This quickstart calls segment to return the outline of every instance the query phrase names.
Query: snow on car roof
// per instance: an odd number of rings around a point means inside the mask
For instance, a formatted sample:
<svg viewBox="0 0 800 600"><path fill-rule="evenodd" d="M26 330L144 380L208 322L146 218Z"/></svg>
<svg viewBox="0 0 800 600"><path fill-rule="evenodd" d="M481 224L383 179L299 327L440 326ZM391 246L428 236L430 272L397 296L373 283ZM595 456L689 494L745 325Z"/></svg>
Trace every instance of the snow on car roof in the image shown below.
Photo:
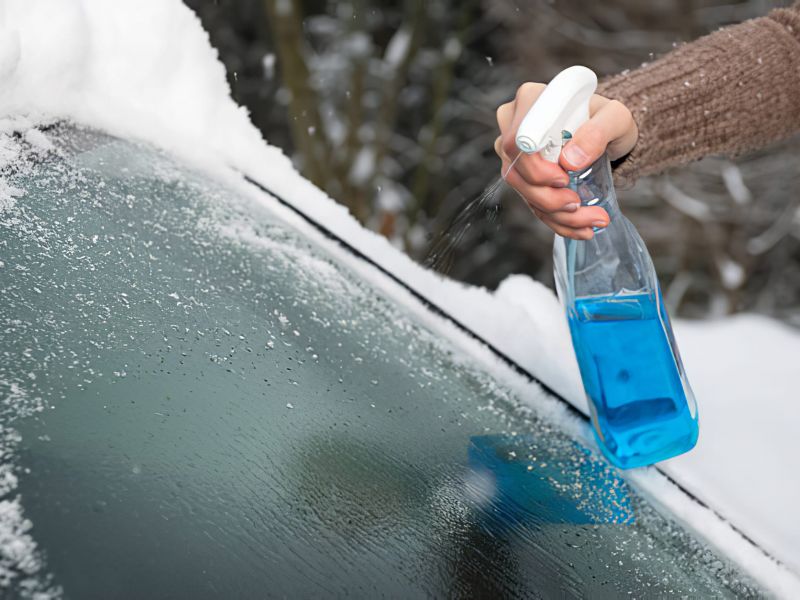
<svg viewBox="0 0 800 600"><path fill-rule="evenodd" d="M98 128L117 136L148 141L230 179L223 166L245 174L327 229L492 344L585 414L587 407L562 310L550 289L523 276L509 278L494 293L445 279L417 265L384 238L361 227L348 211L302 177L279 149L265 143L246 112L231 99L224 68L198 18L178 0L6 0L0 4L0 135L8 142L10 132L28 128L27 143L47 145L47 138L29 125L62 118ZM642 491L735 560L776 594L800 595L800 519L792 517L800 491L800 483L790 480L790 461L800 453L787 427L800 417L800 403L792 402L789 361L800 347L800 337L780 326L747 316L712 326L676 324L690 377L697 389L703 431L697 449L656 469L640 469L627 475ZM375 284L387 288L438 331L481 359L496 375L510 381L518 377L478 343L427 310L404 290L329 240L321 241ZM770 382L743 366L764 360L755 344L738 351L731 342L757 329L761 344L776 350ZM237 182L312 237L321 238L318 231L239 178ZM575 420L554 404L535 408L550 413L575 431ZM14 143L1 144L0 167L14 159ZM0 209L16 192L0 186ZM720 363L736 371L723 378ZM679 486L690 491L710 509L688 496ZM756 413L762 423L758 430L751 427ZM715 363L707 356L725 352Z"/></svg>

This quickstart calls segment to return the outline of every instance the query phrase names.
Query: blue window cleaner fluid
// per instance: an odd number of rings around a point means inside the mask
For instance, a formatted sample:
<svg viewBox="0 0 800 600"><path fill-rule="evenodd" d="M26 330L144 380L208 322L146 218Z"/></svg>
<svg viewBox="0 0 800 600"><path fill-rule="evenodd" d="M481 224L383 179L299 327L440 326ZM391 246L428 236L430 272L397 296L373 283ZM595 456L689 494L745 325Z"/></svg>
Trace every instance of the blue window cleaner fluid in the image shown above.
<svg viewBox="0 0 800 600"><path fill-rule="evenodd" d="M612 463L622 468L648 465L686 452L696 444L699 429L696 402L684 371L651 258L638 232L619 210L608 157L604 155L586 170L569 173L570 188L578 194L582 205L603 207L611 218L607 228L597 228L592 240L574 240L556 236L554 247L555 278L558 295L566 309L572 340L590 407L593 426L601 450ZM544 90L520 125L516 138L517 146L525 153L539 152L546 160L557 161L563 142L589 118L589 101L596 88L597 78L591 70L575 65L559 73Z"/></svg>

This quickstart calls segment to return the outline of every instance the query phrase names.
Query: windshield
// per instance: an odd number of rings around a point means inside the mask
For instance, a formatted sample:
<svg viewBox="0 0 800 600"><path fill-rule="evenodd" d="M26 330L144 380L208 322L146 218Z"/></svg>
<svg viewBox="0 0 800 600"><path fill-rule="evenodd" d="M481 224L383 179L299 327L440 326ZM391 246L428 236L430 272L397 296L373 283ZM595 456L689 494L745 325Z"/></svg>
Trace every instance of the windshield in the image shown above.
<svg viewBox="0 0 800 600"><path fill-rule="evenodd" d="M63 126L47 133L58 151L31 151L5 176L14 193L0 211L1 371L4 467L10 475L5 497L33 527L22 527L1 544L6 584L21 594L60 587L74 598L187 598L344 595L373 596L533 596L537 597L660 596L731 596L755 592L751 583L672 522L660 516L604 462L545 417L522 407L517 397L415 317L276 216L264 194L202 174L149 147ZM25 561L13 553L25 541Z"/></svg>

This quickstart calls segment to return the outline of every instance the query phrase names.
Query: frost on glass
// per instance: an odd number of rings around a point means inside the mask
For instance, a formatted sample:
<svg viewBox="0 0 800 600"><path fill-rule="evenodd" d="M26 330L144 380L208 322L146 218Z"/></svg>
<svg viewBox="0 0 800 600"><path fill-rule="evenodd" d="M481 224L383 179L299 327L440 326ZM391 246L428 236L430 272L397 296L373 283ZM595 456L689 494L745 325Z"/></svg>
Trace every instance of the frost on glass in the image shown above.
<svg viewBox="0 0 800 600"><path fill-rule="evenodd" d="M0 584L22 595L25 584L79 598L174 598L354 596L537 596L547 597L656 596L728 597L755 592L732 568L649 507L607 464L545 420L521 408L512 395L394 303L349 272L251 198L150 148L88 132L63 127L47 134L57 148L23 154L3 176L17 194L0 213L0 348L0 418L10 440L1 467L15 479L1 491L33 525L14 538L28 540L33 569L12 563L9 578L1 576L9 548L0 536Z"/></svg>

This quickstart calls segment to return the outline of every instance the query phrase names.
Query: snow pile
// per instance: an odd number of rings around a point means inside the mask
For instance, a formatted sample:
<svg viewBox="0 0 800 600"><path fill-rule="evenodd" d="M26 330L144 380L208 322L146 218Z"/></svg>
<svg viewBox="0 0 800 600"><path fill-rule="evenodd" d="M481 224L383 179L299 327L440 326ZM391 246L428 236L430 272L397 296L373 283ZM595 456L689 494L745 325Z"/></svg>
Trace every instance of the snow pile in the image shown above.
<svg viewBox="0 0 800 600"><path fill-rule="evenodd" d="M266 146L248 118L247 111L231 101L223 67L195 15L178 1L152 0L124 1L90 0L2 0L0 10L0 117L69 118L96 126L118 135L153 141L186 154L196 147L234 165L239 157L254 153L250 165L270 163L277 169L290 169L289 162L279 150Z"/></svg>
<svg viewBox="0 0 800 600"><path fill-rule="evenodd" d="M690 490L715 508L733 523L796 571L800 573L800 515L797 508L800 497L800 447L797 435L797 425L800 420L800 403L797 397L797 365L800 354L800 332L776 321L756 315L741 315L732 318L704 323L680 321L674 325L688 375L700 404L701 435L695 451L664 463L662 467Z"/></svg>
<svg viewBox="0 0 800 600"><path fill-rule="evenodd" d="M0 165L15 153L8 134L25 123L63 118L100 128L119 136L148 141L219 171L221 163L251 176L330 229L491 342L585 412L586 405L563 314L551 291L525 277L506 280L496 294L445 280L413 263L383 238L364 230L345 210L296 173L282 151L266 145L244 111L232 101L223 68L196 16L177 0L0 0ZM678 336L700 404L702 426L701 441L696 451L665 466L672 476L800 574L798 526L793 505L799 498L790 463L799 453L788 426L800 417L800 403L792 402L789 359L800 346L800 338L758 319L744 318L717 325L678 325ZM774 590L785 595L800 589L800 579L766 558L707 510L688 499L654 470L642 470L632 476L659 501L720 546L730 545L728 552ZM30 143L48 143L32 130ZM769 358L774 372L766 373L765 363ZM362 263L360 272L375 277Z"/></svg>

